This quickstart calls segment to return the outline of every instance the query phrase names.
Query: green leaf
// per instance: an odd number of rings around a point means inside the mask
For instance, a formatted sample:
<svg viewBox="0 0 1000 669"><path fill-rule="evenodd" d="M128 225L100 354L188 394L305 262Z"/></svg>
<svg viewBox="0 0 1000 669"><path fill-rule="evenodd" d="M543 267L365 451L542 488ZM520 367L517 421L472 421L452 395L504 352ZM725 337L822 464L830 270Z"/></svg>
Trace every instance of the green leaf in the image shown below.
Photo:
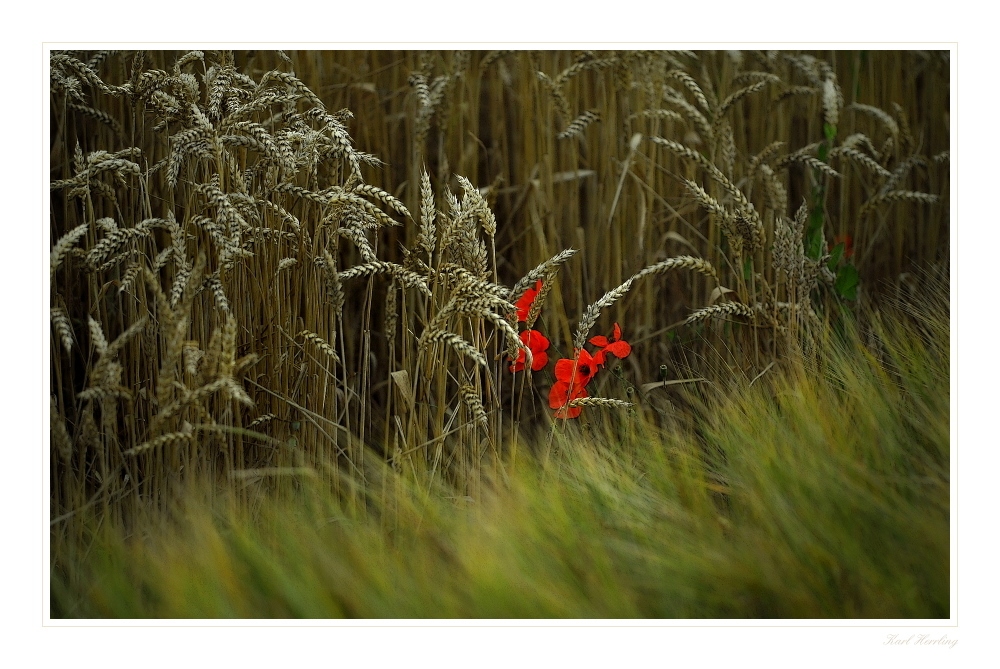
<svg viewBox="0 0 1000 669"><path fill-rule="evenodd" d="M747 258L744 263L743 272L745 281L749 282L751 278L753 269L753 258Z"/></svg>
<svg viewBox="0 0 1000 669"><path fill-rule="evenodd" d="M824 123L824 134L827 140L831 143L833 142L836 136L837 132L836 126Z"/></svg>
<svg viewBox="0 0 1000 669"><path fill-rule="evenodd" d="M805 252L806 256L814 260L818 260L822 255L824 250L823 245L823 236L821 227L808 232L806 236L805 245Z"/></svg>
<svg viewBox="0 0 1000 669"><path fill-rule="evenodd" d="M822 162L827 162L829 150L829 147L826 142L821 142L818 149L818 157Z"/></svg>
<svg viewBox="0 0 1000 669"><path fill-rule="evenodd" d="M846 247L845 242L840 242L832 249L829 261L828 266L831 271L835 270L843 257Z"/></svg>
<svg viewBox="0 0 1000 669"><path fill-rule="evenodd" d="M857 290L860 280L858 272L853 264L848 263L841 267L837 274L835 284L836 292L845 299L851 300L855 300L857 296Z"/></svg>

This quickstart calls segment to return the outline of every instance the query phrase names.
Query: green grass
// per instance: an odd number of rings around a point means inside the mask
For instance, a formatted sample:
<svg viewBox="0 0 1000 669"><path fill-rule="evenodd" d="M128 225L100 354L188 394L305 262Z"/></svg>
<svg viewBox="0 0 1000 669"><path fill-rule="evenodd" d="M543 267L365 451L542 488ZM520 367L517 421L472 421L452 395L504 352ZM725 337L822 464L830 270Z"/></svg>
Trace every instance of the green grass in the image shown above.
<svg viewBox="0 0 1000 669"><path fill-rule="evenodd" d="M190 487L169 514L148 510L127 523L104 522L99 506L52 525L51 617L134 618L290 617L303 618L949 618L949 330L947 300L930 296L928 303L876 313L819 343L818 352L731 388L661 389L696 407L691 428L659 428L619 413L568 425L522 443L516 465L497 463L468 498L419 472L398 473L370 463L365 484L347 478L336 496L310 476L285 477L281 486L250 486L250 504L237 503L232 490Z"/></svg>

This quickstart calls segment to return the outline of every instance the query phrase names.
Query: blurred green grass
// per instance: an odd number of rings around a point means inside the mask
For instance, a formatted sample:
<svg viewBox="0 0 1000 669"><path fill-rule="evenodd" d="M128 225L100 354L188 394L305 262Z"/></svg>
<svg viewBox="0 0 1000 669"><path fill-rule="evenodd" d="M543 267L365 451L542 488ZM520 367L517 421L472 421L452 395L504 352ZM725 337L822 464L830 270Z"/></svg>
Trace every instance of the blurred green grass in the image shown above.
<svg viewBox="0 0 1000 669"><path fill-rule="evenodd" d="M52 526L51 605L56 618L949 618L949 331L947 293L942 291L865 318L863 325L846 325L819 345L817 354L773 369L753 383L712 391L677 388L669 392L698 393L693 429L656 428L633 417L615 414L590 421L588 430L572 423L522 445L516 466L506 462L469 498L417 474L402 474L370 465L365 485L343 486L338 498L311 477L297 477L257 495L252 505L235 503L232 492L194 485L169 513L146 511L127 527L103 520L95 508Z"/></svg>

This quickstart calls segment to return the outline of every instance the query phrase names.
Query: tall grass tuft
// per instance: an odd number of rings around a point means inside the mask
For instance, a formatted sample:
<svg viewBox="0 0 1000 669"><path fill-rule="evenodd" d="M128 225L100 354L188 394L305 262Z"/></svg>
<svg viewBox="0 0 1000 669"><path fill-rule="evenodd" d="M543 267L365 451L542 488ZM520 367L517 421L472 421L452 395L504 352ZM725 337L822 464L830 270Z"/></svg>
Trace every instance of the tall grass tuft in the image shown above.
<svg viewBox="0 0 1000 669"><path fill-rule="evenodd" d="M262 493L252 510L235 504L231 491L213 499L197 485L169 519L150 512L131 533L92 519L83 524L93 546L85 554L71 544L55 549L52 591L54 615L79 617L652 618L943 618L949 616L948 309L938 301L879 312L824 339L812 364L780 366L740 391L703 393L694 432L661 429L646 421L622 421L614 416L589 430L569 429L554 438L550 451L520 458L505 478L490 479L473 496L442 482L428 490L420 481L378 464L369 473L379 493L355 487L350 501L334 496L315 479L289 470L261 471L239 483L257 492L268 477L297 477L302 486L277 496Z"/></svg>

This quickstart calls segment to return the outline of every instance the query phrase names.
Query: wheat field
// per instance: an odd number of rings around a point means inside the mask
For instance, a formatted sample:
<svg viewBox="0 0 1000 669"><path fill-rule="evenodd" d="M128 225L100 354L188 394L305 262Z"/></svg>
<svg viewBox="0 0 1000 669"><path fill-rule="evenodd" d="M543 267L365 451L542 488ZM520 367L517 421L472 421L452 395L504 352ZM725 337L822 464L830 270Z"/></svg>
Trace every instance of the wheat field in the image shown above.
<svg viewBox="0 0 1000 669"><path fill-rule="evenodd" d="M50 575L53 618L949 618L949 51L205 51L51 51L50 56Z"/></svg>

